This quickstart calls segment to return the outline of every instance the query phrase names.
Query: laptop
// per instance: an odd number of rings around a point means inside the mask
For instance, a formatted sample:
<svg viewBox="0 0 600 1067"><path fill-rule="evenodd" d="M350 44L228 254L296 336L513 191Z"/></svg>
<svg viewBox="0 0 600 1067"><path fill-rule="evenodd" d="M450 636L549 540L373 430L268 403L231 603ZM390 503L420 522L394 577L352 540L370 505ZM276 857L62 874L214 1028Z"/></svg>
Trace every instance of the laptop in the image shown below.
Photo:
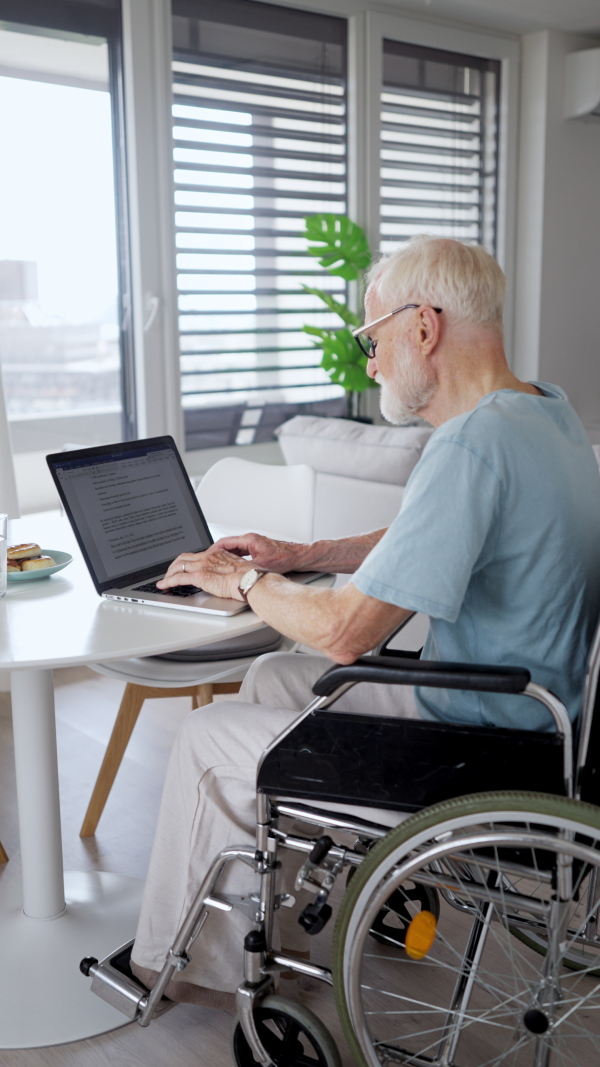
<svg viewBox="0 0 600 1067"><path fill-rule="evenodd" d="M249 607L244 602L228 598L220 598L188 585L162 592L156 588L156 582L163 577L174 558L182 552L202 552L214 542L173 438L163 436L149 439L67 451L47 456L48 465L97 592L105 598L224 616L235 615ZM301 583L311 582L321 575L317 572L295 572L286 576Z"/></svg>

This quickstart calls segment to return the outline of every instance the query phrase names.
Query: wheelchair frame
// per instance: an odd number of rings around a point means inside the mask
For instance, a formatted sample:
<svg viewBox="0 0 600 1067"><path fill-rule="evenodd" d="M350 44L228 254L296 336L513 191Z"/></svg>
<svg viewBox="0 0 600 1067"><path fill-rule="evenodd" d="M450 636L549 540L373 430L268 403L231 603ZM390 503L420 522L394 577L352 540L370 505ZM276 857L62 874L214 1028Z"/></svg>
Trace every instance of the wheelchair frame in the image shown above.
<svg viewBox="0 0 600 1067"><path fill-rule="evenodd" d="M92 979L92 990L143 1027L169 1005L163 994L175 971L183 971L190 961L189 951L200 933L211 909L230 911L237 907L249 917L255 927L244 939L244 980L236 992L240 1025L255 1062L268 1067L274 1062L262 1043L255 1019L256 1007L275 990L275 976L284 969L334 985L332 969L289 956L273 947L275 911L287 903L285 894L276 894L277 852L282 846L305 857L295 887L312 887L317 893L311 916L319 930L328 916L328 898L337 877L344 868L360 868L372 842L382 842L390 833L389 827L341 812L333 812L275 795L286 795L286 783L281 781L275 791L265 770L283 742L311 717L328 708L354 685L362 681L526 695L542 704L551 715L562 746L562 796L581 801L582 789L594 792L596 765L587 758L599 727L594 725L600 663L600 627L590 653L582 710L576 739L565 707L552 693L531 681L529 672L520 668L425 662L404 654L363 657L350 666L333 666L314 685L315 698L264 752L258 769L256 850L246 846L225 848L215 859L174 942L151 993L118 963L134 942L99 962L91 957L81 962L81 970ZM465 898L464 886L453 885L447 876L441 894L451 907L474 912L474 924L450 1007L440 1053L433 1059L412 1054L400 1062L441 1067L450 1067L473 989L473 974L489 929L495 899L506 892L502 879L526 869L508 860L495 885L486 885L484 915ZM589 861L589 849L577 845L575 832L560 826L547 837L540 833L514 830L486 838L486 847L548 850L550 841L560 841L563 852L557 861L554 915L555 943L547 945L547 959L557 958L560 930L565 931L565 902L572 891L573 863ZM245 863L260 879L260 893L243 897L219 894L218 885L225 868L233 861ZM353 849L335 843L327 836L307 838L280 829L279 819L287 817L338 833L352 833L358 838ZM515 924L527 927L530 921L519 914L519 906L535 913L535 900L514 895ZM404 861L393 864L387 876L396 882L400 871L420 862L419 855L410 857L410 847ZM432 869L456 846L441 843L433 848ZM461 836L461 849L481 847L481 835ZM600 901L600 879L595 877L589 889L595 911ZM584 935L599 949L600 941L589 923ZM535 1056L535 1067L543 1067L551 1061L541 1052ZM373 890L375 900L383 901L382 891ZM345 801L364 804L364 798ZM435 827L429 837L436 839Z"/></svg>

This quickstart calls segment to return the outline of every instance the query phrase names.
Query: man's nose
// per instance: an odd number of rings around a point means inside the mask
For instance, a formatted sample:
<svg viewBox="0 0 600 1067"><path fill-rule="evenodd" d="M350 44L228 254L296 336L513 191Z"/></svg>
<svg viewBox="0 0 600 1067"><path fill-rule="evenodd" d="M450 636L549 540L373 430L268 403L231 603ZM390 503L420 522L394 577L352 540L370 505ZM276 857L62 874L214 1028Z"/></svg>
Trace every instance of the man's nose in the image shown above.
<svg viewBox="0 0 600 1067"><path fill-rule="evenodd" d="M377 371L377 361L375 357L368 360L366 370L368 377L375 379Z"/></svg>

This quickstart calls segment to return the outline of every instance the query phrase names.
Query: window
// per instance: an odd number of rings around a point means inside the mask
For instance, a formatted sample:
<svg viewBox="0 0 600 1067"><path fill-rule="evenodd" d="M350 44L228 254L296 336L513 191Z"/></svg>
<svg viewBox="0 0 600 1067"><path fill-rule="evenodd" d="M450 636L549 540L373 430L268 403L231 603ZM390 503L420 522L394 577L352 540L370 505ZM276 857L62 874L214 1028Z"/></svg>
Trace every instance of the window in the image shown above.
<svg viewBox="0 0 600 1067"><path fill-rule="evenodd" d="M382 251L390 251L415 233L433 232L461 240L482 244L495 254L497 243L497 189L499 62L383 39L383 83L381 95L381 196L380 237Z"/></svg>
<svg viewBox="0 0 600 1067"><path fill-rule="evenodd" d="M301 290L301 283L328 289L345 298L345 282L330 278L307 253L302 233L306 214L346 211L346 20L241 0L215 0L200 4L174 0L173 114L174 118L175 195L181 379L187 449L271 440L273 429L296 412L337 414L343 410L342 392L319 367L320 356L301 326L338 324L337 317L323 311L319 301Z"/></svg>
<svg viewBox="0 0 600 1067"><path fill-rule="evenodd" d="M14 7L20 21L0 23L0 140L4 149L0 177L0 356L14 452L42 452L61 448L65 443L92 444L134 435L133 399L127 389L128 337L121 328L121 294L126 285L126 254L117 241L120 168L113 151L119 99L118 77L119 15L117 3L63 3L47 13L42 6L23 1Z"/></svg>

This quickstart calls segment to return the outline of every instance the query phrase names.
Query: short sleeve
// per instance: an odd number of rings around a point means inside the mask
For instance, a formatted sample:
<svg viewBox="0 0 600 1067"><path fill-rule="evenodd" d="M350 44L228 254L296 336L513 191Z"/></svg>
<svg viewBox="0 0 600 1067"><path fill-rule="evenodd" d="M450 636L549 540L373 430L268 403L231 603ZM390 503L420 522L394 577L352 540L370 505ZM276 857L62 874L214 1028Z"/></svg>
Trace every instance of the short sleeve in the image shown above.
<svg viewBox="0 0 600 1067"><path fill-rule="evenodd" d="M352 578L352 582L361 592L380 600L451 622L457 620L471 576L492 557L500 536L502 496L502 479L487 459L469 445L457 440L433 436L410 478L398 516Z"/></svg>

